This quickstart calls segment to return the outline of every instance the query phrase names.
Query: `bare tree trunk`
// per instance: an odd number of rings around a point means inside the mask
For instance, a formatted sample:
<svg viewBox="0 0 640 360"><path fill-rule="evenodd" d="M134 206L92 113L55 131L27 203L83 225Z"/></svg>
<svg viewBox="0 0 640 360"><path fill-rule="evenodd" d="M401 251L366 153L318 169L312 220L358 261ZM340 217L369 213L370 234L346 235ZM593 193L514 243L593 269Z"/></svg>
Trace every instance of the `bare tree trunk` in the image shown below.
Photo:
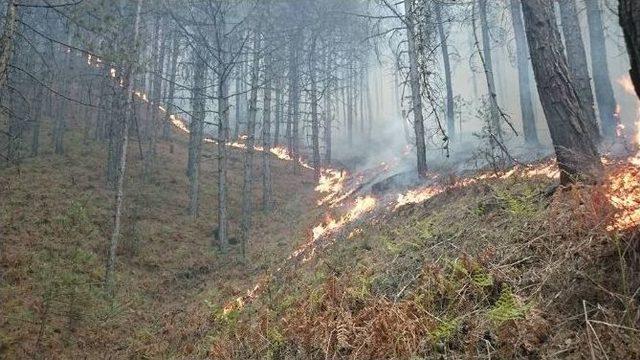
<svg viewBox="0 0 640 360"><path fill-rule="evenodd" d="M325 164L331 164L332 160L332 125L333 116L331 99L331 91L328 87L326 90L325 97L324 129L325 159Z"/></svg>
<svg viewBox="0 0 640 360"><path fill-rule="evenodd" d="M416 46L416 42L414 33L415 29L415 24L413 12L413 0L404 0L404 4L406 16L408 47L408 52L410 67L409 72L411 91L412 107L412 111L414 115L414 128L416 145L417 159L417 170L420 176L425 176L427 171L425 135L424 128L424 122L422 110L422 102L420 78L417 60Z"/></svg>
<svg viewBox="0 0 640 360"><path fill-rule="evenodd" d="M522 12L520 2L523 0L511 0L510 4L512 21L515 35L515 39L519 86L519 95L524 137L527 144L535 145L539 144L533 107L530 80L530 71L529 52L522 16Z"/></svg>
<svg viewBox="0 0 640 360"><path fill-rule="evenodd" d="M242 66L238 66L236 70L235 86L235 90L237 94L235 96L235 109L234 138L237 139L239 135L242 107L242 100L244 96L243 91L242 83L244 74L242 70L241 71Z"/></svg>
<svg viewBox="0 0 640 360"><path fill-rule="evenodd" d="M129 136L129 117L133 115L134 110L133 103L133 83L131 80L135 75L135 66L137 51L135 47L138 42L140 27L140 15L143 0L137 0L137 6L132 41L130 45L130 58L124 74L124 84L126 84L126 110L122 119L123 124L122 129L122 146L120 154L119 169L116 192L114 214L114 226L109 248L109 253L107 261L105 279L105 287L108 293L113 294L114 277L117 247L120 235L122 209L124 198L124 187L125 173L127 161L127 151Z"/></svg>
<svg viewBox="0 0 640 360"><path fill-rule="evenodd" d="M487 12L487 0L479 0L479 11L482 36L482 53L483 61L482 61L486 77L490 103L490 109L492 130L498 138L502 138L502 131L500 122L500 118L494 74L489 26Z"/></svg>
<svg viewBox="0 0 640 360"><path fill-rule="evenodd" d="M56 118L53 131L53 142L55 155L56 154L60 155L64 153L64 135L66 128L67 118L70 114L69 107L65 104L63 99L61 97L58 101L58 110L56 113ZM58 69L68 73L74 73L74 60L70 51L65 53L63 69ZM70 81L63 79L60 71L57 75L58 77L58 83L62 83L62 87L61 91L66 97L73 98L71 93L72 89ZM69 27L67 37L67 44L72 43L72 33Z"/></svg>
<svg viewBox="0 0 640 360"><path fill-rule="evenodd" d="M289 71L290 81L290 100L289 102L291 119L290 124L291 128L290 149L290 153L294 164L293 169L295 174L300 172L299 136L300 116L300 79L298 57L302 40L302 34L297 32L292 35L290 53L290 67Z"/></svg>
<svg viewBox="0 0 640 360"><path fill-rule="evenodd" d="M352 63L350 63L347 78L347 86L346 90L347 102L347 128L348 144L353 147L353 132L354 110L354 76L353 72Z"/></svg>
<svg viewBox="0 0 640 360"><path fill-rule="evenodd" d="M455 139L455 116L452 79L452 73L449 54L447 34L445 34L442 13L442 6L439 2L435 2L435 10L437 26L440 39L440 45L442 52L444 70L446 89L446 108L447 130L447 135L449 139Z"/></svg>
<svg viewBox="0 0 640 360"><path fill-rule="evenodd" d="M570 79L569 72L563 50L559 31L555 20L553 0L525 0L522 4L529 46L531 51L533 67L541 100L554 146L559 167L561 171L561 183L566 184L578 181L598 182L602 175L602 166L600 158L584 121L585 117L584 110L579 101L578 96Z"/></svg>
<svg viewBox="0 0 640 360"><path fill-rule="evenodd" d="M31 150L31 156L37 156L39 152L39 143L41 123L42 111L42 107L44 100L44 87L40 86L36 94L34 114L33 115L33 125L32 129Z"/></svg>
<svg viewBox="0 0 640 360"><path fill-rule="evenodd" d="M168 94L166 103L166 110L163 127L163 138L170 142L170 152L173 153L172 126L171 117L174 111L175 82L176 80L178 59L180 54L180 39L177 31L173 35L173 42L171 55L170 76L168 87Z"/></svg>
<svg viewBox="0 0 640 360"><path fill-rule="evenodd" d="M578 97L585 110L586 117L585 122L591 135L595 142L599 141L600 135L595 112L593 95L585 48L581 32L575 0L564 0L558 2L560 10L563 31L566 47L567 61L572 81L577 91Z"/></svg>
<svg viewBox="0 0 640 360"><path fill-rule="evenodd" d="M262 166L263 170L262 183L262 206L263 210L270 210L272 206L272 192L270 159L271 141L271 100L273 89L272 90L273 64L273 59L268 56L265 60L265 81L263 105L262 148L263 146L262 157Z"/></svg>
<svg viewBox="0 0 640 360"><path fill-rule="evenodd" d="M0 42L0 89L3 88L7 80L7 69L12 58L14 46L14 39L19 19L17 0L9 0L7 3L7 7L3 32Z"/></svg>
<svg viewBox="0 0 640 360"><path fill-rule="evenodd" d="M228 165L227 142L229 139L229 122L227 91L228 92L227 76L219 76L218 107L219 128L218 143L218 238L220 250L224 253L228 250L228 234L227 211L227 173Z"/></svg>
<svg viewBox="0 0 640 360"><path fill-rule="evenodd" d="M157 153L157 148L158 128L160 124L160 120L158 106L162 102L163 88L163 79L165 75L164 66L168 35L160 19L158 19L161 31L159 35L156 45L160 49L153 51L158 55L154 58L155 64L153 78L153 91L151 95L151 115L149 121L151 121L151 136L148 151L147 160L149 165L148 170L152 171L155 166L155 161Z"/></svg>
<svg viewBox="0 0 640 360"><path fill-rule="evenodd" d="M317 73L316 49L317 41L314 36L311 43L311 47L309 51L309 74L311 85L311 91L310 95L311 99L311 120L312 142L312 154L313 152L312 160L314 169L314 173L316 181L320 178L321 159L320 158L319 126L318 109Z"/></svg>
<svg viewBox="0 0 640 360"><path fill-rule="evenodd" d="M397 116L399 116L401 120L405 138L408 144L412 143L411 142L411 134L404 111L402 109L402 96L399 90L400 86L398 78L398 71L394 71L394 90Z"/></svg>
<svg viewBox="0 0 640 360"><path fill-rule="evenodd" d="M279 79L276 82L275 98L276 98L275 112L275 116L274 120L275 124L273 146L276 147L280 145L280 132L283 112L282 95L283 97L282 90L280 85L281 83Z"/></svg>
<svg viewBox="0 0 640 360"><path fill-rule="evenodd" d="M190 125L189 152L188 167L187 172L190 184L189 191L189 205L188 212L194 219L198 217L199 201L199 178L203 139L204 123L206 114L205 109L207 65L201 54L194 50L194 65L192 97L192 117Z"/></svg>
<svg viewBox="0 0 640 360"><path fill-rule="evenodd" d="M618 11L620 18L620 24L623 30L631 64L630 75L632 81L635 87L637 95L640 97L640 3L636 0L620 0Z"/></svg>
<svg viewBox="0 0 640 360"><path fill-rule="evenodd" d="M261 41L259 33L254 33L253 59L251 69L249 112L247 122L247 136L244 163L244 177L242 193L242 209L241 232L241 245L242 257L246 258L246 249L250 234L252 219L252 203L253 163L255 136L255 130L257 110L259 71L261 51Z"/></svg>
<svg viewBox="0 0 640 360"><path fill-rule="evenodd" d="M601 0L585 0L587 11L587 16L590 39L590 50L596 99L597 101L603 135L608 138L613 138L616 134L617 121L615 116L617 104L615 98L610 78L608 65L603 22L600 6Z"/></svg>

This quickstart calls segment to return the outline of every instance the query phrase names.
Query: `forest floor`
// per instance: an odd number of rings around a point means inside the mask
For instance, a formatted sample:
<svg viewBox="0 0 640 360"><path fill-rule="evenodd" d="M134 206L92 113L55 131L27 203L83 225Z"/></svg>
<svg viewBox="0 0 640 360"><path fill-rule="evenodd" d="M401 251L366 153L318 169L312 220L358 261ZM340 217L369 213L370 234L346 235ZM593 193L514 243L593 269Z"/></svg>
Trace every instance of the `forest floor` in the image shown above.
<svg viewBox="0 0 640 360"><path fill-rule="evenodd" d="M272 158L276 209L269 213L256 212L247 260L242 261L237 247L223 256L210 244L216 217L216 178L212 145L205 146L200 217L195 222L187 215L186 138L178 137L173 155L165 143L159 145L157 175L143 184L136 142L131 146L123 238L118 255L116 300L110 301L102 291L106 247L111 233L112 195L104 181L104 144L83 144L81 132L70 132L67 153L62 157L48 153L0 173L0 358L178 358L253 359L586 358L640 358L640 237L637 226L614 232L607 227L617 216L609 204L606 187L577 187L557 190L551 197L547 189L557 181L543 175L487 178L438 192L418 203L395 206L380 199L377 207L353 215L353 209L331 209L315 204L319 197L311 171L291 177L291 163ZM242 177L242 151L231 149L230 190L230 218L239 220ZM319 242L309 242L313 226L331 224L329 217L349 216L348 223L327 233ZM343 201L348 206L365 203L354 196ZM238 234L238 223L231 221L232 234ZM261 199L256 183L256 204Z"/></svg>
<svg viewBox="0 0 640 360"><path fill-rule="evenodd" d="M175 152L170 155L168 143L159 144L156 176L143 184L137 142L132 140L126 190L126 205L122 241L118 252L116 298L112 302L102 291L107 245L112 231L112 194L105 182L105 145L91 141L85 145L81 131L68 131L65 156L57 156L46 150L39 157L26 160L21 166L0 171L0 358L144 358L182 354L195 344L184 335L205 334L209 318L200 315L205 304L220 304L242 293L275 262L288 255L317 219L316 215L313 177L310 171L295 177L289 176L292 164L272 157L273 190L276 209L268 213L257 210L254 214L254 227L246 260L241 259L238 245L233 246L228 254L222 254L210 244L217 221L217 176L214 168L213 145L205 144L202 172L200 217L194 221L187 215L186 140L185 135L177 135ZM230 149L229 208L231 237L237 237L239 228L242 176L242 150ZM256 180L254 203L260 204L260 183ZM208 351L209 345L205 348L192 350L200 353ZM257 179L262 172L258 165Z"/></svg>

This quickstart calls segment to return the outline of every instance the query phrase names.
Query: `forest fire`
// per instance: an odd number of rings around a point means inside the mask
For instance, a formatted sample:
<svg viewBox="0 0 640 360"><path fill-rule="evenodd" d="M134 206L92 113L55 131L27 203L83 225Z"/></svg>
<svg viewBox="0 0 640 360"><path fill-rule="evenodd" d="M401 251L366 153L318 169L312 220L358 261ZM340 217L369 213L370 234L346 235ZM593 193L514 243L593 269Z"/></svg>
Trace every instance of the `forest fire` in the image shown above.
<svg viewBox="0 0 640 360"><path fill-rule="evenodd" d="M370 196L365 197L360 197L356 199L354 206L350 209L348 213L339 220L330 219L326 224L321 224L313 228L312 232L313 234L313 240L315 240L342 227L346 224L354 221L360 218L364 214L373 210L376 206L377 200Z"/></svg>
<svg viewBox="0 0 640 360"><path fill-rule="evenodd" d="M329 169L327 170L323 170L320 177L319 182L315 189L318 192L322 194L329 193L320 200L316 203L320 206L332 200L339 195L339 194L344 188L344 184L347 178L347 174L346 172L333 169Z"/></svg>

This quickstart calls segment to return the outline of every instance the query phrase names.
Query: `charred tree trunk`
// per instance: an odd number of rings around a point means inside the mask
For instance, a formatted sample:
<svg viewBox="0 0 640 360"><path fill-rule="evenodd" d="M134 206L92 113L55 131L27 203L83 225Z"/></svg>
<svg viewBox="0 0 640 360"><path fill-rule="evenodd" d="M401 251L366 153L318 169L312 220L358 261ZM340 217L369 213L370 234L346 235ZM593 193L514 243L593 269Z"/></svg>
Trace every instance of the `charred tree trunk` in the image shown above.
<svg viewBox="0 0 640 360"><path fill-rule="evenodd" d="M519 95L524 137L527 144L538 145L539 143L534 112L533 108L530 79L530 70L529 51L522 17L521 0L510 0L511 14L515 37L517 65L519 84Z"/></svg>
<svg viewBox="0 0 640 360"><path fill-rule="evenodd" d="M414 128L417 157L417 171L421 176L425 176L427 171L426 156L426 149L424 123L422 109L422 102L420 78L417 59L415 33L415 24L413 10L413 0L404 0L404 4L406 16L408 48L409 64L410 64L409 77L411 91L412 111L414 115Z"/></svg>
<svg viewBox="0 0 640 360"><path fill-rule="evenodd" d="M640 3L636 0L620 0L618 11L620 19L620 24L623 30L631 65L630 76L636 90L637 95L640 97Z"/></svg>
<svg viewBox="0 0 640 360"><path fill-rule="evenodd" d="M567 61L572 81L575 87L580 101L584 108L586 117L585 122L594 142L598 142L600 137L594 105L594 101L586 54L578 17L575 0L564 0L558 2L560 11L562 26L566 47Z"/></svg>
<svg viewBox="0 0 640 360"><path fill-rule="evenodd" d="M570 77L561 42L560 34L555 20L553 0L525 0L522 4L529 45L531 52L533 67L541 100L555 150L558 164L561 171L561 183L566 184L579 181L583 181L591 183L599 181L602 175L602 166L601 161L584 120L584 111Z"/></svg>
<svg viewBox="0 0 640 360"><path fill-rule="evenodd" d="M613 138L616 134L617 119L615 115L617 106L610 78L608 65L603 22L600 6L601 0L585 0L587 11L587 16L590 40L590 50L596 99L597 101L603 135L608 138Z"/></svg>

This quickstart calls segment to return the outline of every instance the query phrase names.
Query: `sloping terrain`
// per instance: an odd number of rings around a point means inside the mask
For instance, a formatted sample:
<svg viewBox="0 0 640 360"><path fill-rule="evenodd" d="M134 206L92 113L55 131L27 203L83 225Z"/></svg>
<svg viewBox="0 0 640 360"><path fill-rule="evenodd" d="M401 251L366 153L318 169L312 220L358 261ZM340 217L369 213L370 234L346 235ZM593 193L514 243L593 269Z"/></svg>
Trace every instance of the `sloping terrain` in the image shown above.
<svg viewBox="0 0 640 360"><path fill-rule="evenodd" d="M452 186L442 189L431 187L405 194L389 202L381 201L377 209L331 234L331 244L291 269L274 277L266 293L242 309L227 313L211 313L210 326L215 334L210 354L214 358L334 359L501 358L593 358L626 359L640 357L638 281L640 240L637 224L628 224L629 212L638 212L638 169L628 164L611 164L609 181L599 186L560 189L551 196L550 187L557 181L549 178L547 165L520 172L458 180Z"/></svg>
<svg viewBox="0 0 640 360"><path fill-rule="evenodd" d="M205 304L221 304L244 291L275 262L289 254L314 221L313 177L310 171L295 177L289 176L292 164L272 157L273 187L276 209L268 213L256 210L247 260L242 261L238 247L233 247L229 254L221 254L211 245L216 219L216 182L214 145L206 144L203 163L201 212L197 222L187 216L186 139L178 133L174 153L170 153L167 143L160 144L156 173L148 183L142 183L137 143L132 140L126 188L123 235L118 254L116 298L112 303L102 291L107 246L112 226L112 194L105 182L105 146L98 143L83 144L81 131L69 131L67 153L62 157L47 153L37 158L27 160L22 166L0 171L0 331L0 358L102 358L155 357L194 351L196 337L205 336L208 319L197 315ZM238 235L242 178L242 151L231 149L229 177L231 237ZM254 187L255 203L261 199L260 182L256 180ZM256 160L257 180L262 175Z"/></svg>

